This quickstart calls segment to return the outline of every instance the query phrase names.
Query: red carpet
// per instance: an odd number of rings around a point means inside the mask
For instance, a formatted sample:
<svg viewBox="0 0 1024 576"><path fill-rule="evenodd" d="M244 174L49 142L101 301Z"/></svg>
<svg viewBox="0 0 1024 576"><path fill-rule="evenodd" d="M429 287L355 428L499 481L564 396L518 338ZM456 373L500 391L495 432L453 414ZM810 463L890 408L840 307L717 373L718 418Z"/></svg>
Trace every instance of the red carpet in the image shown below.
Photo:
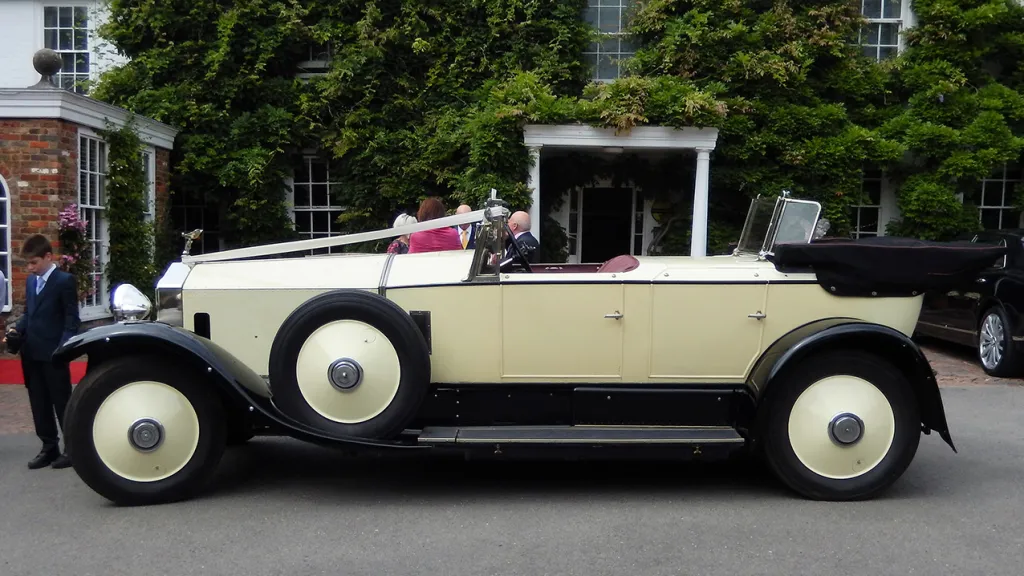
<svg viewBox="0 0 1024 576"><path fill-rule="evenodd" d="M24 380L21 365L20 359L6 359L0 361L0 385L9 384L24 384ZM86 369L86 362L71 362L70 367L71 375L73 384L77 384L84 376Z"/></svg>

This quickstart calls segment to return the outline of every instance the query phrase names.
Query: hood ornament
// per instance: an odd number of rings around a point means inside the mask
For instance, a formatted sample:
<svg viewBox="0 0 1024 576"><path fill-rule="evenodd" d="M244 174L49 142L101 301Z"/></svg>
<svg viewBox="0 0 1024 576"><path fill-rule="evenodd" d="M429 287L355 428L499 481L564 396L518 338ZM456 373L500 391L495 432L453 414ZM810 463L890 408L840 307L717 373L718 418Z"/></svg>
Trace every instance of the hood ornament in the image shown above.
<svg viewBox="0 0 1024 576"><path fill-rule="evenodd" d="M181 256L189 256L192 244L196 240L200 238L203 232L203 229L196 229L190 232L182 232L182 237L186 239L186 242Z"/></svg>

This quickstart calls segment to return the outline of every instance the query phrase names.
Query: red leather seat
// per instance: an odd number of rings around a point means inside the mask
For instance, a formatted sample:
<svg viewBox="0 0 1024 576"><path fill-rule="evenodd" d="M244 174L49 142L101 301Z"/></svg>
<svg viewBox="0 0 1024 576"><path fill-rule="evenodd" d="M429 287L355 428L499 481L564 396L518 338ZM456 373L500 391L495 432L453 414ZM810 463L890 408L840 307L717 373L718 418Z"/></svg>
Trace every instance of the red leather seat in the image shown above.
<svg viewBox="0 0 1024 576"><path fill-rule="evenodd" d="M627 272L636 269L639 265L639 261L634 257L630 255L619 255L603 263L597 270L598 273L618 273Z"/></svg>

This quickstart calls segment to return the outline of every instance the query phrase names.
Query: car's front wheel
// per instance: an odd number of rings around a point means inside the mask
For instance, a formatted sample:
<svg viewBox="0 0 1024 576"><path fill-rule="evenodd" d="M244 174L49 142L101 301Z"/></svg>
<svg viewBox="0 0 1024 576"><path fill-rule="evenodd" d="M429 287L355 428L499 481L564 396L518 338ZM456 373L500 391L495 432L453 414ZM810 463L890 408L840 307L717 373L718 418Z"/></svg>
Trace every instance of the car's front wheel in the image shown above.
<svg viewBox="0 0 1024 576"><path fill-rule="evenodd" d="M154 357L141 356L111 360L90 371L76 387L66 410L65 423L66 444L74 469L87 485L102 496L118 504L129 505L155 504L185 499L197 493L211 477L225 450L226 434L222 404L217 394L188 368Z"/></svg>
<svg viewBox="0 0 1024 576"><path fill-rule="evenodd" d="M980 322L979 328L977 353L979 360L985 372L991 376L1000 377L1016 376L1019 372L1019 360L1011 338L1008 319L1004 311L999 306L988 309Z"/></svg>
<svg viewBox="0 0 1024 576"><path fill-rule="evenodd" d="M775 474L788 486L805 497L818 500L853 500L870 498L891 485L907 468L915 455L920 439L920 416L913 390L903 374L883 358L859 351L842 351L816 355L803 361L781 380L772 383L761 409L763 418L762 439L764 455Z"/></svg>

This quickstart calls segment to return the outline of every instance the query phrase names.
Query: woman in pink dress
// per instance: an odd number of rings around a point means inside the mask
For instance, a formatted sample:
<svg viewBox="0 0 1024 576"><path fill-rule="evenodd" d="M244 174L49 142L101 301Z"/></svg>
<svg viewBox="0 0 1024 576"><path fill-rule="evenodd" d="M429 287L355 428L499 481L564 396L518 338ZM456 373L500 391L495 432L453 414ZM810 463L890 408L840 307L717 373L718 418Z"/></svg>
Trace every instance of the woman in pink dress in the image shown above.
<svg viewBox="0 0 1024 576"><path fill-rule="evenodd" d="M453 227L447 226L446 227L412 233L409 240L409 253L454 250L462 250L463 248L458 234ZM430 220L445 217L445 210L441 201L435 197L430 197L421 202L417 215L417 221L421 223Z"/></svg>

